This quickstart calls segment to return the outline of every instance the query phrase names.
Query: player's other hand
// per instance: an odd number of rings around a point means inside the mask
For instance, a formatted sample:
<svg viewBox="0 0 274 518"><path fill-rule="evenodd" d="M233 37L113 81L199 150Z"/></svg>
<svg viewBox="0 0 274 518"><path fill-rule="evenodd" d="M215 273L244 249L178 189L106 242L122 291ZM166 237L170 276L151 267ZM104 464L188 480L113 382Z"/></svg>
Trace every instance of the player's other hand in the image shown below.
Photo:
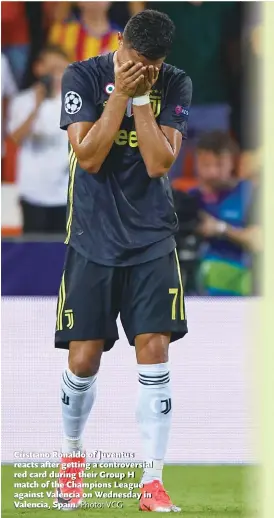
<svg viewBox="0 0 274 518"><path fill-rule="evenodd" d="M126 62L121 65L118 63L117 54L114 54L114 63L115 85L115 91L128 97L133 97L139 84L144 80L144 76L145 68L142 63L135 64L131 61Z"/></svg>
<svg viewBox="0 0 274 518"><path fill-rule="evenodd" d="M139 84L137 88L134 97L139 96L147 94L151 91L152 87L156 82L158 78L159 73L159 69L158 68L151 65L146 67L144 74L144 78Z"/></svg>

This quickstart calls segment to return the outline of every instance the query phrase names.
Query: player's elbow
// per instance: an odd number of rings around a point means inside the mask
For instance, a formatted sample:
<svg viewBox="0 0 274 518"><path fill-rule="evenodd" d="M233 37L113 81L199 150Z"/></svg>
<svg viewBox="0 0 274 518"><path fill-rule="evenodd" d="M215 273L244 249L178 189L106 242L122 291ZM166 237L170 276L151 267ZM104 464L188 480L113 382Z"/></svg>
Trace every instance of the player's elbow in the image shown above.
<svg viewBox="0 0 274 518"><path fill-rule="evenodd" d="M168 157L163 161L157 163L156 161L153 163L147 165L147 171L150 178L158 178L166 175L169 171L174 161L174 156L170 157L172 156Z"/></svg>
<svg viewBox="0 0 274 518"><path fill-rule="evenodd" d="M78 159L78 162L80 166L82 169L90 174L96 174L99 172L101 164L99 164L93 159L86 160Z"/></svg>

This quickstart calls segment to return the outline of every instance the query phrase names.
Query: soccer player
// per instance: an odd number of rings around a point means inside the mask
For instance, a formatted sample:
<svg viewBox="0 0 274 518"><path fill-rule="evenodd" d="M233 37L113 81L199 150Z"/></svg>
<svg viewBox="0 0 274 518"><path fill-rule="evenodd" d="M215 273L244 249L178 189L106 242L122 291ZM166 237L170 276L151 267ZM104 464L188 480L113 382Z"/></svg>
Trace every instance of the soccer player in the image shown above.
<svg viewBox="0 0 274 518"><path fill-rule="evenodd" d="M68 67L63 77L61 127L68 132L69 147L70 179L68 193L67 237L67 252L58 300L55 344L57 348L69 349L68 366L62 374L62 409L64 433L63 462L79 462L79 451L83 453L82 434L95 400L97 377L102 353L111 349L118 338L116 320L119 313L129 343L135 346L139 379L139 397L137 415L147 462L152 462L153 467L144 470L140 509L144 511L180 511L172 503L162 484L162 473L171 422L172 399L168 353L169 343L184 336L187 332L182 282L174 237L177 227L177 221L167 174L178 154L187 129L187 121L192 89L191 81L185 72L164 63L174 36L174 23L164 14L151 10L145 10L131 18L119 38L118 52L75 63ZM74 490L66 486L73 470L77 482L81 483L81 467L61 468L57 501L69 508L81 505L82 491L77 488L69 497L65 497ZM152 494L152 498L146 498L145 492Z"/></svg>

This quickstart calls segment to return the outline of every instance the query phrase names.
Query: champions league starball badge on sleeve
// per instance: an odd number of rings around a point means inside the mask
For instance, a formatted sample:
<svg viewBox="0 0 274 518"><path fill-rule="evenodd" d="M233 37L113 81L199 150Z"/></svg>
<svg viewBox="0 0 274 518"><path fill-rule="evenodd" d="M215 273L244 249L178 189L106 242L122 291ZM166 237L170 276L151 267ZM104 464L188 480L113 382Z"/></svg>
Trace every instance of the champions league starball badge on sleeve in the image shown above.
<svg viewBox="0 0 274 518"><path fill-rule="evenodd" d="M66 93L64 102L66 114L67 113L70 115L77 114L75 113L79 112L82 106L82 99L80 95L76 92L72 91L70 91Z"/></svg>

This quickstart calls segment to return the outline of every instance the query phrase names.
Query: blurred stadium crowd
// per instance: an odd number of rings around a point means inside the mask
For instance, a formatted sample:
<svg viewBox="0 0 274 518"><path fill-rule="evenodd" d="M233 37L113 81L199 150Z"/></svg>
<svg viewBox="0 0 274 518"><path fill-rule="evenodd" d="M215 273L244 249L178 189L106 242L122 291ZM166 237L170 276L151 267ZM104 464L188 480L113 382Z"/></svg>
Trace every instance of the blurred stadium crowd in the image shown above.
<svg viewBox="0 0 274 518"><path fill-rule="evenodd" d="M180 229L177 238L178 250L187 294L238 296L257 294L256 265L261 246L257 203L260 184L261 158L260 129L258 125L260 107L256 82L261 66L260 34L261 24L258 2L136 2L13 2L5 1L1 3L2 27L2 185L15 185L22 216L22 228L2 228L3 239L10 238L11 234L42 234L50 240L52 234L64 234L68 175L66 132L59 131L60 97L60 83L63 71L69 62L84 59L115 50L117 46L117 32L122 30L130 16L147 7L166 12L175 22L177 33L175 44L167 61L188 73L193 80L193 97L189 120L188 139L169 175L172 185Z"/></svg>

